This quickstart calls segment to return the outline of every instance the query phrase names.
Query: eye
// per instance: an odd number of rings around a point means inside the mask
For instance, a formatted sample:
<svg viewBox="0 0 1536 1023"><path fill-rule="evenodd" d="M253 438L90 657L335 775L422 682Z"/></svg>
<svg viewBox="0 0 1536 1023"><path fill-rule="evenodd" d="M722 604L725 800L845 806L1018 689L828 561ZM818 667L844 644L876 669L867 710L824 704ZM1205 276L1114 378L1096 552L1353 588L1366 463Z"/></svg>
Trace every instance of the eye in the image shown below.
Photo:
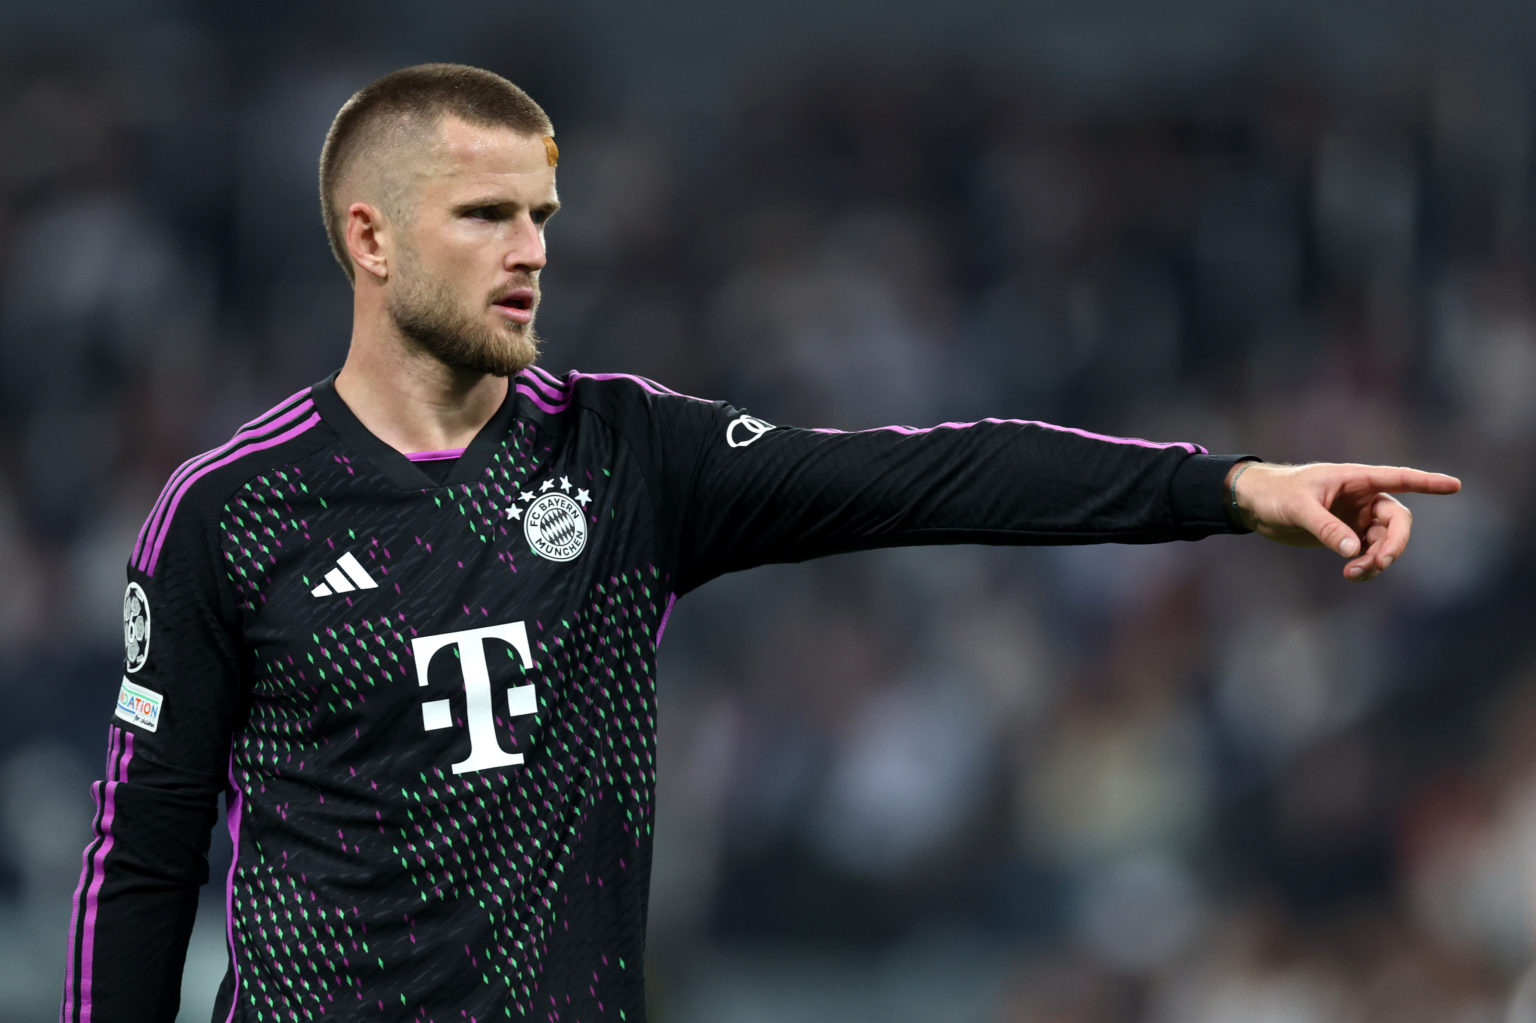
<svg viewBox="0 0 1536 1023"><path fill-rule="evenodd" d="M500 208L495 206L481 206L466 211L465 215L470 218L490 221L502 219L503 215Z"/></svg>

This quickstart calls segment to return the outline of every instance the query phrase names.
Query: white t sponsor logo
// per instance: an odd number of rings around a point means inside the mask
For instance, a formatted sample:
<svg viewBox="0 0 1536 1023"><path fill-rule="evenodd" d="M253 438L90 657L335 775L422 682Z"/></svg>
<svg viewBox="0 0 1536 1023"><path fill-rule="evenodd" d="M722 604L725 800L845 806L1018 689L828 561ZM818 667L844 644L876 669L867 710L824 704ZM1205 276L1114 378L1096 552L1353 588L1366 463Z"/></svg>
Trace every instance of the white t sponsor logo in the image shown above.
<svg viewBox="0 0 1536 1023"><path fill-rule="evenodd" d="M485 647L487 641L494 639L510 645L518 656L525 671L534 667L524 622L515 622L412 639L412 646L419 686L428 686L428 667L435 653L450 645L456 647L464 687L466 721L470 739L470 753L466 759L452 765L452 773L459 774L521 764L525 760L522 754L508 752L501 747L496 733L494 697ZM514 716L536 714L538 710L535 685L527 684L506 690L508 713ZM430 731L453 726L451 700L442 699L423 703L422 710L424 729Z"/></svg>
<svg viewBox="0 0 1536 1023"><path fill-rule="evenodd" d="M726 439L730 448L743 448L755 442L765 433L775 428L772 424L752 416L744 414L732 420L727 426Z"/></svg>
<svg viewBox="0 0 1536 1023"><path fill-rule="evenodd" d="M150 613L146 594L137 582L130 582L127 587L123 603L123 615L126 671L131 674L138 671L146 663L150 637Z"/></svg>

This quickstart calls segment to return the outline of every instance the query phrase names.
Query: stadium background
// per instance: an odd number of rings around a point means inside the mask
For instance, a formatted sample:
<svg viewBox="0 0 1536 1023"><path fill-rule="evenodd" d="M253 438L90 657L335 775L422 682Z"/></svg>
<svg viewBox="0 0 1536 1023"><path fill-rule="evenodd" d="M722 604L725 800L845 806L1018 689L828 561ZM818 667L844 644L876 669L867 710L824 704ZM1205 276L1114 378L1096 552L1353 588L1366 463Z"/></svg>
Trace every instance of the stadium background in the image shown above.
<svg viewBox="0 0 1536 1023"><path fill-rule="evenodd" d="M389 68L432 58L477 62L526 85L555 118L564 160L542 322L548 367L638 371L689 393L732 398L770 421L845 427L1018 415L1295 460L1343 457L1455 471L1468 485L1457 499L1418 502L1415 548L1382 582L1348 586L1334 557L1228 538L1163 548L913 550L855 556L724 579L680 606L662 653L661 789L650 934L657 1023L847 1020L1060 1023L1529 1019L1519 988L1536 936L1536 683L1530 508L1536 413L1536 280L1533 276L1536 7L1497 0L1427 3L1079 0L1075 3L686 4L363 4L9 3L0 7L0 823L0 1020L41 1020L56 1013L66 920L119 669L121 569L133 534L170 468L342 358L350 306L318 225L312 170L327 121L350 91ZM184 1019L204 1020L223 961L221 898L208 898L190 958Z"/></svg>

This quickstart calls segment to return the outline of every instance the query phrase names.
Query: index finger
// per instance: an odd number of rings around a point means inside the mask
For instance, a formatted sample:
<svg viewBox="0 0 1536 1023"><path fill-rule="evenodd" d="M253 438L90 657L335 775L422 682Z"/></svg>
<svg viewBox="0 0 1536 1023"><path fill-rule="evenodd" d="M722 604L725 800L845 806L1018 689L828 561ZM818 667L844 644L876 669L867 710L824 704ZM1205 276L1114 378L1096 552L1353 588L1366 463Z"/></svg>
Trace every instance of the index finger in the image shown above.
<svg viewBox="0 0 1536 1023"><path fill-rule="evenodd" d="M1363 483L1370 489L1381 492L1439 494L1452 494L1461 490L1461 481L1453 476L1404 467L1359 465L1345 467L1351 471L1349 483Z"/></svg>

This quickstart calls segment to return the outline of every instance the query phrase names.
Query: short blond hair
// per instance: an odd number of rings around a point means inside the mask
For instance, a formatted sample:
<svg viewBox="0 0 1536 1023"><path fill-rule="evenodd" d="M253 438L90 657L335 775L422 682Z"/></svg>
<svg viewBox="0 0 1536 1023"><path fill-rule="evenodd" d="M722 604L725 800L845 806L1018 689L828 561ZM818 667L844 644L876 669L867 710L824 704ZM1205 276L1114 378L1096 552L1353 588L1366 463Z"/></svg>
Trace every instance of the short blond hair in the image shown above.
<svg viewBox="0 0 1536 1023"><path fill-rule="evenodd" d="M347 175L362 163L398 153L406 143L431 137L442 117L450 115L480 127L505 127L524 134L553 137L552 123L542 108L519 87L497 74L467 65L432 63L403 68L377 79L350 97L338 112L326 136L320 157L319 184L322 214L332 251L350 282L356 278L346 244L346 210L339 205L338 190ZM403 204L403 183L396 174L382 199L390 215L399 215Z"/></svg>

